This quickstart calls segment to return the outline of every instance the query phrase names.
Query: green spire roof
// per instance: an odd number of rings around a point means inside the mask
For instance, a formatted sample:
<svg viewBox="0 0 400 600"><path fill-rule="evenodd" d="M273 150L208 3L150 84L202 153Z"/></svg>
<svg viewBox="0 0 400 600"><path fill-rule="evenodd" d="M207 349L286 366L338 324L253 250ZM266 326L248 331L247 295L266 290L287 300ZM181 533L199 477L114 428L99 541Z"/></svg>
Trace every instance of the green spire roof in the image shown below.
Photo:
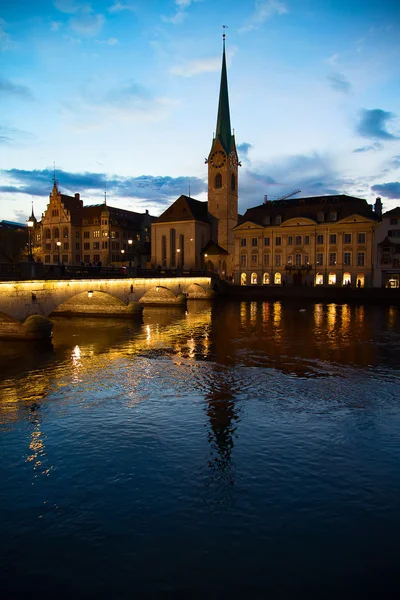
<svg viewBox="0 0 400 600"><path fill-rule="evenodd" d="M229 102L226 63L225 48L225 39L223 39L223 53L219 100L216 133L216 139L219 139L226 153L229 153L231 148L231 128L230 119Z"/></svg>

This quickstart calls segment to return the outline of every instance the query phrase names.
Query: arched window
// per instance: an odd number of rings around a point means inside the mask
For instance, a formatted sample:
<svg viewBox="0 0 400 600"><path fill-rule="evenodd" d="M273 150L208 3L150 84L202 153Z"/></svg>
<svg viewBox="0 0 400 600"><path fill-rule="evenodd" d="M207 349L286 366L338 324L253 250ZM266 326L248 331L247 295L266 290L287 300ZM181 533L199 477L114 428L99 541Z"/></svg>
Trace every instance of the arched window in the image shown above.
<svg viewBox="0 0 400 600"><path fill-rule="evenodd" d="M282 281L281 273L277 272L276 271L274 278L274 283L277 285L281 285Z"/></svg>
<svg viewBox="0 0 400 600"><path fill-rule="evenodd" d="M180 258L180 267L183 268L185 260L184 251L184 235L182 234L180 234L179 239Z"/></svg>
<svg viewBox="0 0 400 600"><path fill-rule="evenodd" d="M171 268L176 266L176 233L175 229L170 229L170 264Z"/></svg>
<svg viewBox="0 0 400 600"><path fill-rule="evenodd" d="M251 275L251 284L257 284L258 282L258 278L256 273L254 271Z"/></svg>
<svg viewBox="0 0 400 600"><path fill-rule="evenodd" d="M63 238L68 238L69 232L68 233L68 228L66 227L64 227L63 232Z"/></svg>
<svg viewBox="0 0 400 600"><path fill-rule="evenodd" d="M59 228L54 228L53 231L53 238L57 238L57 240L60 236L59 235Z"/></svg>
<svg viewBox="0 0 400 600"><path fill-rule="evenodd" d="M363 273L357 273L356 282L357 288L359 288L364 287L365 283L365 278Z"/></svg>
<svg viewBox="0 0 400 600"><path fill-rule="evenodd" d="M330 272L328 278L328 284L331 285L335 285L336 283L336 274L334 272Z"/></svg>
<svg viewBox="0 0 400 600"><path fill-rule="evenodd" d="M317 273L315 277L315 285L323 285L323 274L319 273Z"/></svg>
<svg viewBox="0 0 400 600"><path fill-rule="evenodd" d="M218 189L222 188L222 177L221 173L217 173L215 177L215 188Z"/></svg>
<svg viewBox="0 0 400 600"><path fill-rule="evenodd" d="M44 235L45 239L50 239L51 237L51 232L49 228L45 229Z"/></svg>
<svg viewBox="0 0 400 600"><path fill-rule="evenodd" d="M247 283L247 277L246 273L242 273L241 276L241 285L246 285Z"/></svg>
<svg viewBox="0 0 400 600"><path fill-rule="evenodd" d="M231 190L234 191L236 190L236 178L234 174L232 174L231 177Z"/></svg>
<svg viewBox="0 0 400 600"><path fill-rule="evenodd" d="M167 248L166 237L167 236L163 235L161 241L161 262L163 267L166 267L167 255Z"/></svg>
<svg viewBox="0 0 400 600"><path fill-rule="evenodd" d="M345 286L351 285L351 275L349 272L345 272L343 275L342 285Z"/></svg>
<svg viewBox="0 0 400 600"><path fill-rule="evenodd" d="M263 278L263 284L265 285L269 285L270 283L270 274L268 273L264 273Z"/></svg>

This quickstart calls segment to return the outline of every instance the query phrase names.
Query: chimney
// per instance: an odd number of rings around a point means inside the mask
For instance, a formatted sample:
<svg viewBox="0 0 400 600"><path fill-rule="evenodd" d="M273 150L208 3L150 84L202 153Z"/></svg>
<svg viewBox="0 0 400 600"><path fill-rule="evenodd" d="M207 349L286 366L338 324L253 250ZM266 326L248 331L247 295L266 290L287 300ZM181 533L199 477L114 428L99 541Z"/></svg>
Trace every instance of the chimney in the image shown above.
<svg viewBox="0 0 400 600"><path fill-rule="evenodd" d="M75 193L75 199L79 200L80 198L80 194L79 193Z"/></svg>
<svg viewBox="0 0 400 600"><path fill-rule="evenodd" d="M383 208L382 204L381 197L377 197L375 202L374 209L376 214L380 219L382 216L382 208Z"/></svg>
<svg viewBox="0 0 400 600"><path fill-rule="evenodd" d="M264 200L263 202L265 205L268 201L268 196L266 195L264 195Z"/></svg>

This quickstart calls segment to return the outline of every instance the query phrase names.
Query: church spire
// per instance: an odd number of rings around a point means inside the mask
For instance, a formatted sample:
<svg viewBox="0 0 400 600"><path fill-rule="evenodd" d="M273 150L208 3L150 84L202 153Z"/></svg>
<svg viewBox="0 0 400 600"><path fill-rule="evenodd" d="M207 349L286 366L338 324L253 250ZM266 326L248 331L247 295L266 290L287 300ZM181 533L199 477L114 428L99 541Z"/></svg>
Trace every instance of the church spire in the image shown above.
<svg viewBox="0 0 400 600"><path fill-rule="evenodd" d="M224 25L223 44L223 52L219 100L217 121L216 134L216 139L219 139L226 153L229 154L231 147L231 136L232 138L231 129L229 103L227 75L226 65L225 42L225 27Z"/></svg>

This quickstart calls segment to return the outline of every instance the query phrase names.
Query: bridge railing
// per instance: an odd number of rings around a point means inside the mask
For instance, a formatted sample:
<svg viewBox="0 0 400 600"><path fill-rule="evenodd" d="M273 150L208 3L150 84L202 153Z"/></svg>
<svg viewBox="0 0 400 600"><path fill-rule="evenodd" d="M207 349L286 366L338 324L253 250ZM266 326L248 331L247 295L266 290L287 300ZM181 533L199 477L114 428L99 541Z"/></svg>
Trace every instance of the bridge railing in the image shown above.
<svg viewBox="0 0 400 600"><path fill-rule="evenodd" d="M0 263L0 281L10 281L44 279L46 280L75 279L111 279L132 277L149 278L164 278L188 276L198 277L205 276L216 276L212 272L201 270L192 271L194 270L176 269L172 270L164 269L142 269L133 267L93 266L48 265L37 262L27 262L23 263Z"/></svg>

